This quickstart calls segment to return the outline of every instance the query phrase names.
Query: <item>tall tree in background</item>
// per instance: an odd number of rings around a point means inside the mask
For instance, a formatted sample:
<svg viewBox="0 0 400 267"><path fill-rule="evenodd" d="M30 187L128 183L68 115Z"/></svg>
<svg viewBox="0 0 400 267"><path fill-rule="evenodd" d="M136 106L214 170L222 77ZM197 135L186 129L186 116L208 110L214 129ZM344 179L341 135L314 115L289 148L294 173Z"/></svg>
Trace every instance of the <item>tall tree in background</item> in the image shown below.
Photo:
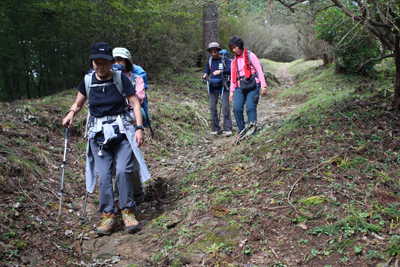
<svg viewBox="0 0 400 267"><path fill-rule="evenodd" d="M207 56L207 50L206 50L210 42L219 42L219 37L218 10L218 6L216 1L211 1L207 3L206 3L204 7L203 16L203 56L204 60Z"/></svg>
<svg viewBox="0 0 400 267"><path fill-rule="evenodd" d="M354 1L342 0L319 1L297 0L288 1L284 0L274 0L294 11L295 7L303 8L308 5L315 13L330 8L334 8L341 11L340 14L347 16L354 26L353 28L349 29L348 33L354 30L359 26L362 26L370 32L381 44L382 56L378 58L371 58L360 66L361 68L370 62L375 61L379 61L385 58L393 58L396 67L394 89L393 106L400 110L400 47L399 43L400 37L400 5L398 0L379 1L373 0L352 0Z"/></svg>

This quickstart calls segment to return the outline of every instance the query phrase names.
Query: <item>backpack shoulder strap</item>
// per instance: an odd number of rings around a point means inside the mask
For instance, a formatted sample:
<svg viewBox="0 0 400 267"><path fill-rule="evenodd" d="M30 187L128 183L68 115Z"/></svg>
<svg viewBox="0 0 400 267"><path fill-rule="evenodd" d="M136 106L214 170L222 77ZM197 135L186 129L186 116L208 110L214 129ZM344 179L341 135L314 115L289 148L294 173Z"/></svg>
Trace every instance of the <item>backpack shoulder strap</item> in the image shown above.
<svg viewBox="0 0 400 267"><path fill-rule="evenodd" d="M250 54L253 52L249 51L248 50L248 54L250 63L253 67L256 73L258 79L258 73L256 69L253 64L252 65Z"/></svg>
<svg viewBox="0 0 400 267"><path fill-rule="evenodd" d="M135 90L136 90L136 80L138 76L141 76L137 74L132 71L129 78L130 81Z"/></svg>
<svg viewBox="0 0 400 267"><path fill-rule="evenodd" d="M85 88L87 101L88 103L88 111L86 123L85 128L85 133L84 138L86 138L87 137L89 121L91 115L90 112L90 108L89 99L90 89L92 82L92 77L94 72L93 72L86 74L84 78Z"/></svg>
<svg viewBox="0 0 400 267"><path fill-rule="evenodd" d="M211 70L212 58L211 56L209 59L209 63L208 61L209 65L209 69Z"/></svg>
<svg viewBox="0 0 400 267"><path fill-rule="evenodd" d="M116 86L120 92L123 97L126 97L122 83L122 77L121 79L122 71L113 69L113 79L115 83Z"/></svg>
<svg viewBox="0 0 400 267"><path fill-rule="evenodd" d="M92 83L92 77L94 72L92 72L87 74L86 74L84 78L85 85L86 95L86 96L89 101L90 86Z"/></svg>

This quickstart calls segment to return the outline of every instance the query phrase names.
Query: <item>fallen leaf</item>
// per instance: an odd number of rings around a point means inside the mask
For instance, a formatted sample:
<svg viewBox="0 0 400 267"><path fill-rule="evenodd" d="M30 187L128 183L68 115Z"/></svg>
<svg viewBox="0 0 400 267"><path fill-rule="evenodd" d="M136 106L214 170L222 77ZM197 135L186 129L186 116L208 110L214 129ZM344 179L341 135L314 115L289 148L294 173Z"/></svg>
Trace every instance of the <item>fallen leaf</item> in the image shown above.
<svg viewBox="0 0 400 267"><path fill-rule="evenodd" d="M307 230L308 229L306 225L304 224L300 224L299 227L304 230Z"/></svg>

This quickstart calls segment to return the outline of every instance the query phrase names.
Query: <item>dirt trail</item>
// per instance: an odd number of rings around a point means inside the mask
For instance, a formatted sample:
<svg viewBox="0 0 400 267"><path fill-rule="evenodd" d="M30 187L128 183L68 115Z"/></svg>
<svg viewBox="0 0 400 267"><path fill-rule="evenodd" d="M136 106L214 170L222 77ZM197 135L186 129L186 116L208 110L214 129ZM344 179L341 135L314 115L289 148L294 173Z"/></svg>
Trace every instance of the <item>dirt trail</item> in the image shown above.
<svg viewBox="0 0 400 267"><path fill-rule="evenodd" d="M276 97L282 90L277 90L271 89L273 90L267 88L267 97L261 97L260 102L257 109L258 117L258 122L262 122L267 120L270 121L279 121L283 119L286 115L298 107L298 105L291 105L283 100L277 100ZM275 74L280 81L281 81L282 87L288 88L293 86L294 84L292 80L292 75L286 72L286 65L281 65L283 66L279 67Z"/></svg>
<svg viewBox="0 0 400 267"><path fill-rule="evenodd" d="M161 251L163 244L158 242L153 236L160 235L159 229L154 228L146 225L156 214L160 215L167 210L169 221L175 219L179 221L183 214L175 211L169 212L171 205L152 202L146 202L140 205L137 213L140 224L140 229L138 233L131 235L125 234L121 228L110 236L93 238L83 242L82 248L93 258L98 258L107 257L107 255L121 255L121 258L127 259L114 266L126 266L130 264L144 263L150 259L152 255L157 255ZM159 160L146 159L149 164L149 168L153 178L159 177L174 184L178 177L182 178L187 177L193 172L197 171L209 161L221 156L221 153L229 154L229 151L233 148L232 144L237 136L236 134L228 138L216 138L206 135L203 137L203 144L191 147L187 150L183 150L178 148L172 149L170 157ZM275 88L269 90L267 96L262 96L258 105L258 122L271 121L280 121L289 113L298 107L295 105L290 105L282 100L278 101L276 98L280 91ZM89 202L87 208L88 214L86 215L91 224L100 222L100 216L97 210L98 203ZM276 75L280 80L283 86L288 87L293 86L292 75L287 74L285 65L277 70ZM183 206L194 200L189 198L185 198L174 203ZM203 223L218 223L211 217L202 217ZM177 189L172 186L167 188L167 194L175 195ZM144 154L150 155L152 151L147 151L148 147L143 148ZM195 217L195 213L190 216ZM198 256L201 261L201 255Z"/></svg>

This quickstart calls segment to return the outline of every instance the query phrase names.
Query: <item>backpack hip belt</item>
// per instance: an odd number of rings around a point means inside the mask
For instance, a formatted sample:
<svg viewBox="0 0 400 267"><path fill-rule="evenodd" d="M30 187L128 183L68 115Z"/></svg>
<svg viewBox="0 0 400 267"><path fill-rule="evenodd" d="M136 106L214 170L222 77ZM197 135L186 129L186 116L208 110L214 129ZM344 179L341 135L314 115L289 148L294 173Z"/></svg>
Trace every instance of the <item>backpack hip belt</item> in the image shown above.
<svg viewBox="0 0 400 267"><path fill-rule="evenodd" d="M118 118L120 116L122 120L127 120L127 116L125 112L120 113L122 114L108 116L100 117L101 118L91 117L93 118L89 119L88 128L95 127L95 129L100 130L103 123L103 122L108 121L116 121ZM122 128L123 130L123 127Z"/></svg>
<svg viewBox="0 0 400 267"><path fill-rule="evenodd" d="M105 121L115 120L119 117L117 116L121 116L122 119L126 119L126 113L124 112L120 113L122 114L114 115L106 116L98 118L94 117L94 124L96 124L100 122L101 122L101 123Z"/></svg>

